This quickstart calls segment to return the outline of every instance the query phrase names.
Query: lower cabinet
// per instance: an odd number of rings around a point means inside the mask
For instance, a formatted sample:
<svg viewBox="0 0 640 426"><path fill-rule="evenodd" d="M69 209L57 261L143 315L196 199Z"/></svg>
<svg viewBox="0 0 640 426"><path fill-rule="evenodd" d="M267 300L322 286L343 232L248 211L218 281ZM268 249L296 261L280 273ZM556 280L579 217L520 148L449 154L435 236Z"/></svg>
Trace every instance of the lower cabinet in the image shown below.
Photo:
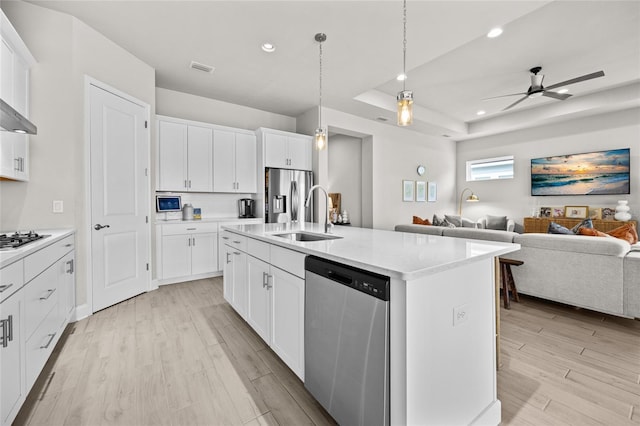
<svg viewBox="0 0 640 426"><path fill-rule="evenodd" d="M21 323L23 317L22 312L23 306L22 289L5 300L0 305L0 421L1 425L10 424L13 416L17 413L20 404L24 398L24 357L21 331L23 327Z"/></svg>
<svg viewBox="0 0 640 426"><path fill-rule="evenodd" d="M37 379L71 317L75 306L75 265L74 236L70 235L2 269L0 276L0 425L11 425L31 388Z"/></svg>
<svg viewBox="0 0 640 426"><path fill-rule="evenodd" d="M292 370L299 378L304 379L304 295L305 291L304 270L304 254L272 245L249 237L246 242L246 253L236 247L226 246L229 251L226 256L230 262L224 266L224 288L225 298L256 332ZM243 264L239 259L239 252L246 258ZM245 269L244 276L237 271L241 268Z"/></svg>

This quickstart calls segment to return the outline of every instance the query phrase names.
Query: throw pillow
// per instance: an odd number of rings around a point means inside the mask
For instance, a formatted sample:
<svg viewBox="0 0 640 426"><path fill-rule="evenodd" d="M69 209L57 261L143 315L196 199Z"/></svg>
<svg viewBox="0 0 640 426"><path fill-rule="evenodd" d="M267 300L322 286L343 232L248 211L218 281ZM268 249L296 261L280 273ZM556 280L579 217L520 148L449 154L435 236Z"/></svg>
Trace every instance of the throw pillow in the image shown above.
<svg viewBox="0 0 640 426"><path fill-rule="evenodd" d="M462 219L461 216L450 215L446 215L445 213L445 220L456 227L462 227L463 225Z"/></svg>
<svg viewBox="0 0 640 426"><path fill-rule="evenodd" d="M452 224L444 218L438 217L435 213L432 220L432 222L433 226L450 227L454 227L456 226Z"/></svg>
<svg viewBox="0 0 640 426"><path fill-rule="evenodd" d="M608 237L610 236L605 233L597 230L593 228L583 227L582 227L578 229L578 234L581 235L591 236L604 237Z"/></svg>
<svg viewBox="0 0 640 426"><path fill-rule="evenodd" d="M547 233L552 234L560 234L575 235L571 230L565 227L554 222L550 222Z"/></svg>
<svg viewBox="0 0 640 426"><path fill-rule="evenodd" d="M486 228L488 229L499 230L506 230L507 228L507 217L505 216L495 216L487 215L486 218Z"/></svg>
<svg viewBox="0 0 640 426"><path fill-rule="evenodd" d="M606 233L609 235L625 240L630 244L634 244L638 242L638 234L633 223L630 222Z"/></svg>
<svg viewBox="0 0 640 426"><path fill-rule="evenodd" d="M592 230L593 226L592 219L588 218L589 219L585 219L573 227L571 230L574 234L578 234L581 227L582 228L591 228Z"/></svg>
<svg viewBox="0 0 640 426"><path fill-rule="evenodd" d="M412 223L414 224L427 225L431 225L431 221L428 220L430 219L423 219L417 216L413 216L413 219Z"/></svg>

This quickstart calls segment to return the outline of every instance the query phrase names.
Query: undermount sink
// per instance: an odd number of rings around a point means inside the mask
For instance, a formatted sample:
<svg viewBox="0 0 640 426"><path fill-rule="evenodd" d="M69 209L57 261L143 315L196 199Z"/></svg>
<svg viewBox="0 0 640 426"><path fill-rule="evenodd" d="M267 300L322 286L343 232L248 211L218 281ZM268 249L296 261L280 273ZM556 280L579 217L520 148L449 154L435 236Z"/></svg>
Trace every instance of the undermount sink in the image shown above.
<svg viewBox="0 0 640 426"><path fill-rule="evenodd" d="M272 234L275 236L288 239L295 241L308 242L313 241L317 241L338 239L343 237L327 234L320 234L298 231L299 232L294 232L278 234Z"/></svg>

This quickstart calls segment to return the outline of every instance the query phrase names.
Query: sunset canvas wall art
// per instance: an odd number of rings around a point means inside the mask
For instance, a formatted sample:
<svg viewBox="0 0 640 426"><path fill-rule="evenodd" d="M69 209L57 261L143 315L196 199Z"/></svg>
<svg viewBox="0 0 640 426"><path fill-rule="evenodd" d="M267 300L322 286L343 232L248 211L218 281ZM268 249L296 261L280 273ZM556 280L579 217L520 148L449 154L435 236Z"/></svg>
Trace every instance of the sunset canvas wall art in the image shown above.
<svg viewBox="0 0 640 426"><path fill-rule="evenodd" d="M630 148L604 151L539 158L531 160L531 195L597 195L630 194Z"/></svg>

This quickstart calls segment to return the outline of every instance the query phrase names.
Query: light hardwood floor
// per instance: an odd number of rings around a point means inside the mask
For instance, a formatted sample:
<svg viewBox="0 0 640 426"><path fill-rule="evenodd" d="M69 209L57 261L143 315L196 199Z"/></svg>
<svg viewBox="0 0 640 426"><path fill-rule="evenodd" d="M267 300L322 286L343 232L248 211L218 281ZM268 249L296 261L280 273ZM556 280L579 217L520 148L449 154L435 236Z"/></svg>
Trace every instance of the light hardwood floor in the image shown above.
<svg viewBox="0 0 640 426"><path fill-rule="evenodd" d="M223 299L221 278L165 286L117 305L69 326L15 422L15 425L271 425L335 424L331 418L305 390L302 383L275 355ZM620 319L524 297L521 303L511 303L512 310L501 310L502 366L498 373L498 396L502 403L503 425L587 425L594 424L639 426L640 422L640 321Z"/></svg>

